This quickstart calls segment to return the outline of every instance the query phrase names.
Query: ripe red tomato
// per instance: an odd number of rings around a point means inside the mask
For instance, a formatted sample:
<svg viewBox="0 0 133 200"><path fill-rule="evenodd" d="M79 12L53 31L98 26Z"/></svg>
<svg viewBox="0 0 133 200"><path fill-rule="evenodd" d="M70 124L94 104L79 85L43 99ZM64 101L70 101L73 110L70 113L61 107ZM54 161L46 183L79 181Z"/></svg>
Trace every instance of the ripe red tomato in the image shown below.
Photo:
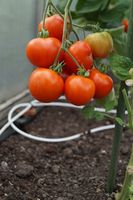
<svg viewBox="0 0 133 200"><path fill-rule="evenodd" d="M63 31L64 21L61 16L60 16L57 14L54 15L46 18L45 21L44 29L48 30L49 34L49 37L54 37L60 40L62 40ZM40 32L42 29L43 25L43 21L42 20L38 26L38 31Z"/></svg>
<svg viewBox="0 0 133 200"><path fill-rule="evenodd" d="M88 78L83 77L83 76L72 75L70 76L66 79L65 86L65 95L68 101L76 105L84 105L88 103L93 97L95 93L95 85L93 81Z"/></svg>
<svg viewBox="0 0 133 200"><path fill-rule="evenodd" d="M58 99L62 94L64 90L64 82L62 78L54 71L50 69L42 68L36 68L32 73L29 80L29 89L32 96L36 99L42 102L50 102Z"/></svg>
<svg viewBox="0 0 133 200"><path fill-rule="evenodd" d="M82 68L82 66L87 70L91 68L93 63L93 61L91 49L89 45L84 41L78 41L73 44L72 44L68 50L81 66ZM77 73L78 67L72 59L67 52L65 52L64 59L65 62L68 69L70 69L73 73Z"/></svg>
<svg viewBox="0 0 133 200"><path fill-rule="evenodd" d="M96 90L95 89L95 94L94 98L103 98L107 96L111 91L113 86L113 82L110 76L107 75L102 73L96 69L95 68L91 70L90 76L89 78L94 81Z"/></svg>
<svg viewBox="0 0 133 200"><path fill-rule="evenodd" d="M112 51L113 47L113 41L111 35L107 32L99 32L101 33L97 33L89 34L85 39L85 40L90 46L92 50L92 54L94 58L104 58L108 57L109 53Z"/></svg>
<svg viewBox="0 0 133 200"><path fill-rule="evenodd" d="M124 25L124 29L126 33L128 30L128 26L129 24L128 19L123 19L122 21L122 25Z"/></svg>
<svg viewBox="0 0 133 200"><path fill-rule="evenodd" d="M49 68L54 62L54 61L61 46L61 42L58 39L54 38L34 38L36 39L32 39L27 45L26 49L26 53L27 57L32 64L39 67ZM59 58L59 60L60 62L63 58L64 53L62 51Z"/></svg>

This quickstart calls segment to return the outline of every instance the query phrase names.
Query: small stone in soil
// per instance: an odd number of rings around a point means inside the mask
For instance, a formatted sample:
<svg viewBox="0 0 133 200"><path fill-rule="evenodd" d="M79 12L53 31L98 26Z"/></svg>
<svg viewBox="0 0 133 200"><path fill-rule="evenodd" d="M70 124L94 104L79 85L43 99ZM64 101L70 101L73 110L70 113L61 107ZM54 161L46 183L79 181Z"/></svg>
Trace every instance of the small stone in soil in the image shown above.
<svg viewBox="0 0 133 200"><path fill-rule="evenodd" d="M20 163L22 164L18 163L20 164L16 167L16 173L15 171L16 176L21 177L19 178L24 178L28 177L32 175L34 169L33 166L29 165L30 164Z"/></svg>
<svg viewBox="0 0 133 200"><path fill-rule="evenodd" d="M73 152L71 148L65 148L63 152L66 157L70 157L71 156Z"/></svg>
<svg viewBox="0 0 133 200"><path fill-rule="evenodd" d="M52 170L54 173L58 173L60 169L61 168L57 165L53 165Z"/></svg>
<svg viewBox="0 0 133 200"><path fill-rule="evenodd" d="M64 200L64 198L62 197L58 197L57 200Z"/></svg>
<svg viewBox="0 0 133 200"><path fill-rule="evenodd" d="M40 178L39 180L38 178L37 185L39 186L43 185L45 182L45 178Z"/></svg>
<svg viewBox="0 0 133 200"><path fill-rule="evenodd" d="M129 147L123 146L125 147L122 147L121 151L122 155L127 155L129 152Z"/></svg>
<svg viewBox="0 0 133 200"><path fill-rule="evenodd" d="M8 168L8 163L4 161L2 161L1 163L1 167L4 171L5 170Z"/></svg>

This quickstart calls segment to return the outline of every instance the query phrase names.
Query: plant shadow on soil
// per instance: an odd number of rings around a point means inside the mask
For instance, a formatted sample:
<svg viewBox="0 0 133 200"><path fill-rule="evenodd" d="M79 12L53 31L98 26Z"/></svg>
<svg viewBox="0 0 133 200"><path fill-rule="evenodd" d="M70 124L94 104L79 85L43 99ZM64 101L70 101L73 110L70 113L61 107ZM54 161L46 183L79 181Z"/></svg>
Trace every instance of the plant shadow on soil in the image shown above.
<svg viewBox="0 0 133 200"><path fill-rule="evenodd" d="M39 115L29 124L24 127L25 130L35 135L54 137L59 136L59 137L71 135L76 133L88 131L88 133L78 139L73 141L53 144L33 141L16 134L1 143L0 148L0 200L110 200L114 199L114 194L108 195L104 190L107 177L108 168L111 151L113 132L113 130L90 134L89 129L105 124L109 124L112 122L106 121L99 122L86 120L79 110L70 108L52 107L48 107L43 109ZM120 153L115 192L119 189L123 181L125 170L130 154L131 145L133 142L133 137L129 130L125 130L123 135Z"/></svg>

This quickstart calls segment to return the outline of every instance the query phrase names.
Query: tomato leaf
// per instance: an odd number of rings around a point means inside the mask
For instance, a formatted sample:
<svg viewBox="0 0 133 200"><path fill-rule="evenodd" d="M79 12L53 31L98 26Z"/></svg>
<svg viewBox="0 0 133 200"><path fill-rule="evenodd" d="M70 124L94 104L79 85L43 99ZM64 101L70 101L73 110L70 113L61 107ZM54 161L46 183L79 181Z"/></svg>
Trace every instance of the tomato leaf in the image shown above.
<svg viewBox="0 0 133 200"><path fill-rule="evenodd" d="M122 3L120 4L116 4L116 6L110 9L100 13L99 17L100 21L102 21L104 23L111 23L117 26L118 25L122 22L121 21L123 18L124 13L128 7L126 3Z"/></svg>
<svg viewBox="0 0 133 200"><path fill-rule="evenodd" d="M105 113L100 112L96 111L95 112L95 107L91 106L93 105L89 106L88 105L84 107L82 111L86 118L89 119L94 119L98 121L99 121L105 118Z"/></svg>
<svg viewBox="0 0 133 200"><path fill-rule="evenodd" d="M115 119L119 125L123 126L125 124L123 120L121 118L117 117Z"/></svg>
<svg viewBox="0 0 133 200"><path fill-rule="evenodd" d="M121 56L117 54L113 55L109 58L110 63L110 67L112 70L112 71L117 78L122 81L124 81L130 78L129 71L133 66L133 63L130 58L123 56Z"/></svg>
<svg viewBox="0 0 133 200"><path fill-rule="evenodd" d="M76 10L81 13L86 13L95 12L98 11L102 6L104 2L105 4L105 1L107 2L108 0L100 0L101 1L97 0L83 0L85 1L81 0L78 0L76 7Z"/></svg>
<svg viewBox="0 0 133 200"><path fill-rule="evenodd" d="M131 186L130 186L129 190L132 195L133 193L133 185Z"/></svg>
<svg viewBox="0 0 133 200"><path fill-rule="evenodd" d="M105 108L106 113L107 112L113 109L117 106L117 101L114 91L112 91L108 96L102 99L96 100L96 103L104 108Z"/></svg>
<svg viewBox="0 0 133 200"><path fill-rule="evenodd" d="M111 35L113 39L114 47L115 51L119 54L121 55L125 55L126 45L127 35L128 34L124 32L122 28L121 30L119 30L116 32L117 31L113 32L109 32Z"/></svg>

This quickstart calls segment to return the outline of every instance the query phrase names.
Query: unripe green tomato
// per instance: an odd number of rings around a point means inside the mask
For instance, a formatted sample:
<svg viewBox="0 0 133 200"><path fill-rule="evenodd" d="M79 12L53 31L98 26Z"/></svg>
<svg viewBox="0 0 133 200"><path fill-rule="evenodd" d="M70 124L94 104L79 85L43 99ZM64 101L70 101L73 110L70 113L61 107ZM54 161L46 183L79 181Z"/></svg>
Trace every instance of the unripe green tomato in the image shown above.
<svg viewBox="0 0 133 200"><path fill-rule="evenodd" d="M97 33L89 34L85 39L85 40L90 46L92 50L92 54L94 58L104 58L108 57L109 53L113 50L113 40L111 36L108 32L99 32Z"/></svg>

